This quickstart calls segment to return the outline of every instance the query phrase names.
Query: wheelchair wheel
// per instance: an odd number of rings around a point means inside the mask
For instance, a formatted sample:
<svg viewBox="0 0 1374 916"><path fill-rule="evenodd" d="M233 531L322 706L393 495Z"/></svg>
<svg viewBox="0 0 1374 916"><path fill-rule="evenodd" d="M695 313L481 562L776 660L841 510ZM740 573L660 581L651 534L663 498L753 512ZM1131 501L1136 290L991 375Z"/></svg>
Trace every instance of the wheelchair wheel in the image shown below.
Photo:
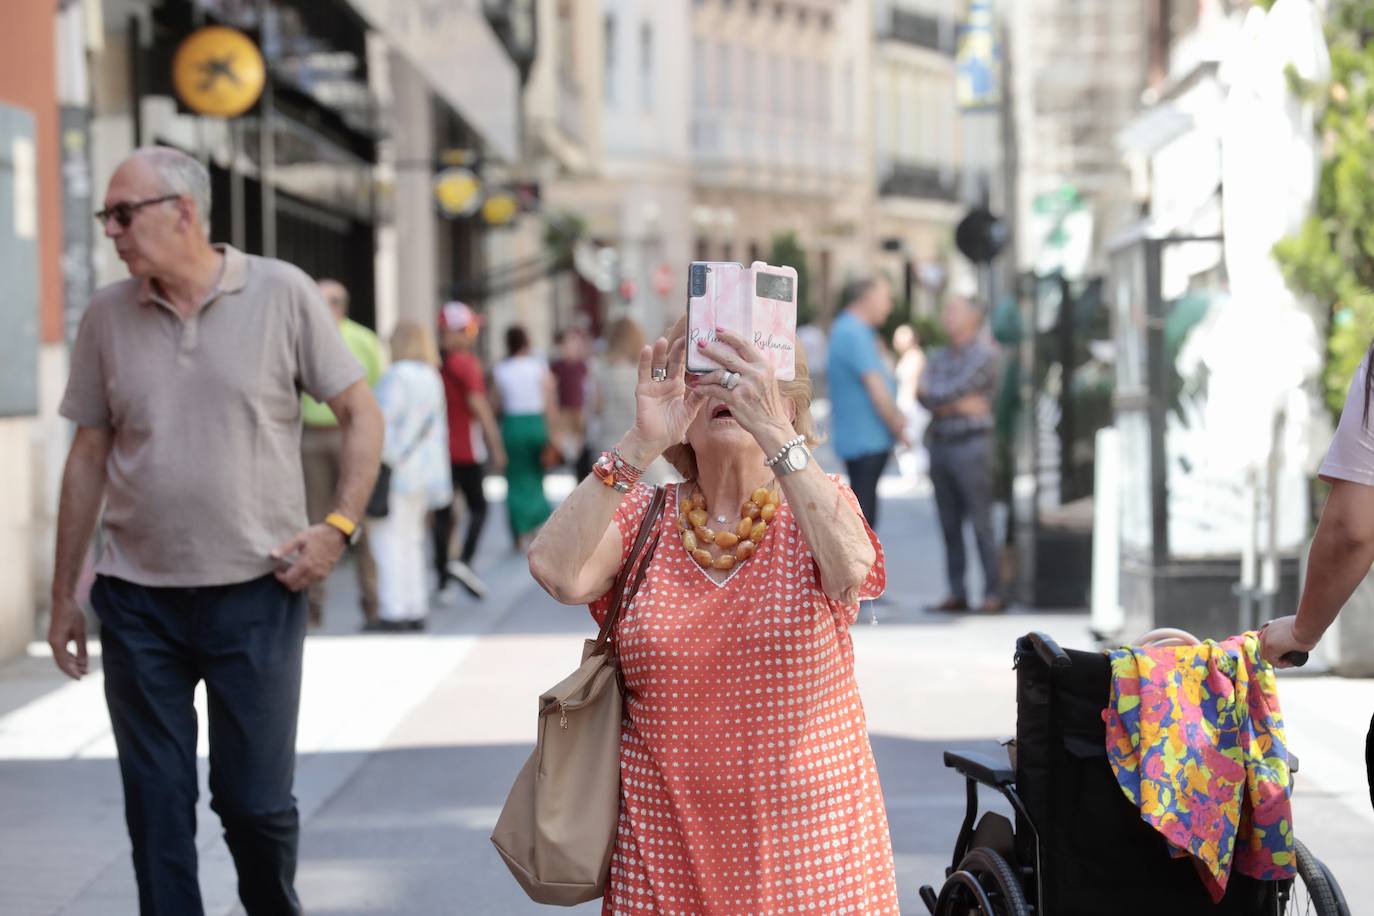
<svg viewBox="0 0 1374 916"><path fill-rule="evenodd" d="M935 910L936 916L1030 916L1031 911L1026 901L1023 889L1014 869L999 853L984 847L976 847L967 853L956 871L951 874L941 890Z"/></svg>
<svg viewBox="0 0 1374 916"><path fill-rule="evenodd" d="M1301 841L1296 841L1296 863L1298 876L1288 893L1283 911L1284 916L1352 916L1339 886L1329 869L1307 849Z"/></svg>

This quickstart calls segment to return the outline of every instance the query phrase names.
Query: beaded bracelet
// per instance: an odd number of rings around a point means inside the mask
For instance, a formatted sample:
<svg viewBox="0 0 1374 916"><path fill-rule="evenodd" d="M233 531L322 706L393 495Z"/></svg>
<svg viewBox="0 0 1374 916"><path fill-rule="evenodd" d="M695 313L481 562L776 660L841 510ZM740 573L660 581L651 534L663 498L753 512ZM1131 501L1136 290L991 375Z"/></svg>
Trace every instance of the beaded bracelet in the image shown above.
<svg viewBox="0 0 1374 916"><path fill-rule="evenodd" d="M623 494L628 492L641 478L643 470L632 465L623 459L615 447L602 454L593 465L592 471L602 484Z"/></svg>

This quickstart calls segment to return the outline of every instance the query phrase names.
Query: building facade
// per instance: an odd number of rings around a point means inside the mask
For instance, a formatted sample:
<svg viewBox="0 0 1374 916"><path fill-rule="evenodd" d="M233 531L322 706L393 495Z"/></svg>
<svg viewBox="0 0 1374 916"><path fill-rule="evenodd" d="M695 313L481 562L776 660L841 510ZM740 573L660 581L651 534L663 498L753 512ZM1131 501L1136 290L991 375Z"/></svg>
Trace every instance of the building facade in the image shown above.
<svg viewBox="0 0 1374 916"><path fill-rule="evenodd" d="M693 4L690 32L690 123L692 256L696 259L738 261L766 260L778 236L793 233L808 261L811 292L801 292L811 309L822 315L833 312L835 293L846 278L871 268L876 231L871 218L873 164L870 155L870 5L859 0L790 0L770 3L699 0Z"/></svg>
<svg viewBox="0 0 1374 916"><path fill-rule="evenodd" d="M967 4L962 0L885 0L874 5L872 79L872 144L874 175L874 221L880 270L894 279L898 295L909 300L912 315L932 315L941 294L956 273L955 284L968 288L972 273L954 249L953 230L973 202L994 191L995 173L987 160L1000 152L991 144L984 146L969 141L980 124L997 122L995 113L964 114L959 108L956 61L957 35Z"/></svg>
<svg viewBox="0 0 1374 916"><path fill-rule="evenodd" d="M282 257L317 277L334 276L351 288L353 317L386 335L401 317L432 323L436 310L466 279L488 273L497 220L480 207L518 159L521 62L533 54L533 32L519 27L526 3L504 3L498 11L476 0L435 4L426 0L66 0L13 5L0 38L0 190L15 237L0 239L16 291L5 299L8 338L0 355L0 455L13 493L0 514L0 658L15 654L36 635L50 579L55 510L70 428L56 413L67 375L67 351L92 290L126 274L90 217L115 167L138 145L162 144L180 148L205 163L212 179L211 237L254 253ZM245 32L258 44L268 64L267 90L248 113L229 120L198 115L180 102L172 85L171 60L180 42L196 28L222 24ZM481 190L471 211L443 212L436 206L435 177L441 166L456 163L471 168Z"/></svg>
<svg viewBox="0 0 1374 916"><path fill-rule="evenodd" d="M9 280L0 313L4 321L6 342L0 346L0 473L7 482L0 515L0 660L19 653L34 635L34 608L42 591L39 578L49 561L52 515L50 495L56 485L46 442L64 374L63 247L60 107L54 10L51 4L21 4L6 12L4 29L0 31L0 261Z"/></svg>
<svg viewBox="0 0 1374 916"><path fill-rule="evenodd" d="M1137 112L1152 58L1146 4L1102 2L1095 0L1005 0L997 5L1008 25L1012 119L1016 157L1012 224L1019 270L1046 273L1065 267L1070 274L1103 271L1107 240L1135 219L1136 208L1129 177L1116 145L1117 134ZM1084 211L1070 227L1072 251L1061 251L1065 214L1056 209L1059 201L1083 201Z"/></svg>

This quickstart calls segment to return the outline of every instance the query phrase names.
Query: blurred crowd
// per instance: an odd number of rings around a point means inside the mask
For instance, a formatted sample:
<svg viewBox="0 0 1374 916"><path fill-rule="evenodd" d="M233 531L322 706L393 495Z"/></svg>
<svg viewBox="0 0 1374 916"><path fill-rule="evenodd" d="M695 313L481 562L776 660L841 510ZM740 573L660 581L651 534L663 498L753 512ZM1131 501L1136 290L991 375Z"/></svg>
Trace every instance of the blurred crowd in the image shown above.
<svg viewBox="0 0 1374 916"><path fill-rule="evenodd" d="M364 367L385 415L384 480L388 498L373 498L383 508L366 520L356 564L364 629L387 632L423 629L430 606L453 606L460 591L480 601L488 590L473 565L488 519L487 475L505 477L505 517L512 550L524 551L552 511L545 489L545 476L562 468L581 480L634 423L638 358L646 342L645 330L630 316L610 321L599 339L579 326L560 331L549 354L536 353L527 330L517 325L504 329L504 357L489 365L478 355L483 316L458 300L441 306L435 329L405 320L396 327L386 348L372 332L348 318L348 290L329 278L318 283L347 345ZM892 321L892 289L880 278L851 282L828 329L810 323L798 328L798 341L807 354L826 431L871 523L878 522L878 481L892 463L905 488L932 485L947 549L949 593L942 610L967 610L962 531L971 524L988 584L981 610L1000 611L997 550L991 535L991 393L1002 360L977 304L954 296L946 303L940 321L925 325ZM304 396L303 460L311 521L325 517L338 481L340 436L330 408ZM317 626L323 619L326 585L321 581L310 590L310 620ZM677 477L661 459L645 475L658 484Z"/></svg>
<svg viewBox="0 0 1374 916"><path fill-rule="evenodd" d="M343 340L364 367L385 417L382 479L364 524L356 562L363 626L366 631L400 632L424 629L430 605L452 606L459 590L480 601L488 589L472 564L488 521L487 475L505 477L505 512L512 550L524 551L552 510L545 492L545 475L562 468L584 478L596 455L610 448L633 425L638 358L647 336L634 318L612 320L599 340L580 327L558 333L552 354L536 353L526 330L516 324L504 330L504 357L487 366L478 354L483 317L465 303L454 301L441 306L435 329L408 320L398 323L385 347L373 332L348 318L348 291L336 280L322 279L318 285L336 320ZM312 523L327 515L338 482L341 442L337 422L328 407L303 394L302 462ZM313 626L323 622L327 583L319 582L310 590L309 611ZM674 473L661 461L648 471L650 480L667 481Z"/></svg>

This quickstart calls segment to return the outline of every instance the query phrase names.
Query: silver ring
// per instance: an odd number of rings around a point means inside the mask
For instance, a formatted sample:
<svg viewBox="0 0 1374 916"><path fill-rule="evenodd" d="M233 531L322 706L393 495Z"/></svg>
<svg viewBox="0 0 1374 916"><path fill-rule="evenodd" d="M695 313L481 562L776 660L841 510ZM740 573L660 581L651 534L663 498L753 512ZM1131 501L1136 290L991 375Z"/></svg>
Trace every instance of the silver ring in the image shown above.
<svg viewBox="0 0 1374 916"><path fill-rule="evenodd" d="M653 368L651 376L653 381L665 381L667 378L667 370L664 368Z"/></svg>
<svg viewBox="0 0 1374 916"><path fill-rule="evenodd" d="M727 372L722 382L723 387L728 390L734 390L741 379L740 373L731 371Z"/></svg>

